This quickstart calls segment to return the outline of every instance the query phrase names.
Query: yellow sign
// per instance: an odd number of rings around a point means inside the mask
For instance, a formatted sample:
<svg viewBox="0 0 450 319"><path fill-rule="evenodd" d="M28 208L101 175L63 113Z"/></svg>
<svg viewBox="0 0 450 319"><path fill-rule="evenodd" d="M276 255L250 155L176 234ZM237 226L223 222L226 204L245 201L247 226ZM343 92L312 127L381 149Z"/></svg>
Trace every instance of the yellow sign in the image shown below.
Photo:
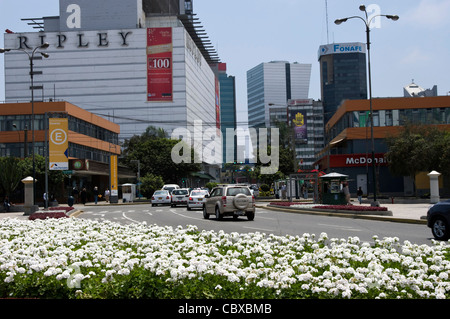
<svg viewBox="0 0 450 319"><path fill-rule="evenodd" d="M110 192L111 196L118 196L118 160L117 155L111 155L110 158Z"/></svg>
<svg viewBox="0 0 450 319"><path fill-rule="evenodd" d="M68 118L50 118L49 121L49 170L69 170L68 151Z"/></svg>

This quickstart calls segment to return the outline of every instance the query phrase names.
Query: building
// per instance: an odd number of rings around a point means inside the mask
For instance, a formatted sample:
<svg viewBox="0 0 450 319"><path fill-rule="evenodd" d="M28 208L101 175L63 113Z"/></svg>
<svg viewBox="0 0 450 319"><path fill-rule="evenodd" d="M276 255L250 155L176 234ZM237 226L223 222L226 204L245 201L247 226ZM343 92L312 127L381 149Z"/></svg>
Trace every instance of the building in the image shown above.
<svg viewBox="0 0 450 319"><path fill-rule="evenodd" d="M262 127L270 127L270 109L275 108L286 108L288 100L293 99L307 99L309 95L309 91L311 70L311 64L290 63L285 61L273 61L266 63L262 63L248 71L247 72L248 117L248 125L255 128Z"/></svg>
<svg viewBox="0 0 450 319"><path fill-rule="evenodd" d="M119 137L120 141L142 134L149 125L164 129L170 134L175 128L185 128L192 132L195 119L202 121L204 130L211 128L220 128L220 105L215 102L218 82L211 66L220 61L193 12L193 0L114 0L107 1L95 0L59 0L60 15L30 20L38 32L14 33L5 34L4 48L12 51L5 53L5 96L7 102L30 100L29 65L27 56L16 49L30 50L47 42L50 46L44 51L51 56L47 59L35 59L34 64L35 72L34 81L35 97L41 100L65 100L101 117L109 119L121 127ZM213 176L219 178L220 156L206 162L205 170ZM207 140L200 151L211 153Z"/></svg>
<svg viewBox="0 0 450 319"><path fill-rule="evenodd" d="M110 156L115 155L119 156L121 152L119 142L120 126L105 119L67 102L36 102L34 106L35 132L34 137L35 155L46 156L48 148L46 134L48 118L61 117L68 118L68 154L70 179L66 180L66 188L78 187L80 189L85 186L90 191L97 185L102 191L109 187L109 170ZM8 103L0 105L0 156L26 157L32 155L32 133L31 129L32 113L31 103ZM122 179L132 179L136 178L136 173L123 167L119 166L118 177ZM37 198L41 200L44 190L44 182L41 178L37 180ZM64 196L70 192L64 192Z"/></svg>
<svg viewBox="0 0 450 319"><path fill-rule="evenodd" d="M362 187L365 194L371 193L373 189L372 170L372 150L369 114L369 100L345 100L331 119L327 123L325 127L325 147L319 155L320 159L317 163L321 170L333 171L350 176L350 191L355 194L358 187ZM413 195L413 185L410 177L395 177L390 174L388 164L385 158L385 154L388 150L385 139L396 134L407 121L416 124L438 125L445 129L450 131L450 97L446 96L410 98L379 98L373 99L374 140L375 162L379 193L398 196Z"/></svg>
<svg viewBox="0 0 450 319"><path fill-rule="evenodd" d="M236 88L235 77L227 75L227 67L226 63L219 63L214 68L218 78L220 87L220 110L222 141L222 147L223 165L227 162L227 157L230 158L237 159L237 138L235 135L233 145L227 145L227 138L226 140L227 128L235 131L237 127L236 100Z"/></svg>
<svg viewBox="0 0 450 319"><path fill-rule="evenodd" d="M404 93L404 97L423 97L438 96L437 86L435 84L432 89L424 89L418 85L414 83L413 79L412 83L404 87L403 91Z"/></svg>
<svg viewBox="0 0 450 319"><path fill-rule="evenodd" d="M325 123L330 119L344 100L355 99L366 99L368 95L367 90L366 55L366 45L362 43L336 43L319 46L318 57L320 65L321 100L322 100L324 109Z"/></svg>
<svg viewBox="0 0 450 319"><path fill-rule="evenodd" d="M296 99L288 101L288 106L283 108L270 108L270 127L276 127L278 122L287 123L292 129L292 134L295 140L296 169L309 170L315 169L316 155L324 148L324 128L323 107L322 102L311 99ZM302 119L299 122L298 118Z"/></svg>

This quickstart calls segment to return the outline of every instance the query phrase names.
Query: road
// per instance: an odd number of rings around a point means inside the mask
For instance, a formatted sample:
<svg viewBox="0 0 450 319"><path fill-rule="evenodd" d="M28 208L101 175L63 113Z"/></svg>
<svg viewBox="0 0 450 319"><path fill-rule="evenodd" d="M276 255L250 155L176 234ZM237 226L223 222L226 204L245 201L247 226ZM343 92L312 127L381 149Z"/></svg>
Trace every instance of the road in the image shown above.
<svg viewBox="0 0 450 319"><path fill-rule="evenodd" d="M199 230L208 230L245 233L256 232L271 233L277 235L301 235L305 233L314 234L318 237L323 232L327 234L329 238L340 238L357 237L366 242L373 242L373 236L377 235L380 239L384 237L398 237L401 242L407 240L414 244L431 244L431 231L424 225L419 225L358 219L300 214L273 211L258 207L254 221L248 221L245 216L238 219L228 218L218 221L212 216L207 220L203 219L202 210L187 211L186 207L181 206L173 208L166 206L153 207L149 204L139 204L137 205L109 206L89 206L83 207L83 213L77 218L114 221L123 224L140 223L145 222L149 225L155 224L159 226L176 226L196 225Z"/></svg>

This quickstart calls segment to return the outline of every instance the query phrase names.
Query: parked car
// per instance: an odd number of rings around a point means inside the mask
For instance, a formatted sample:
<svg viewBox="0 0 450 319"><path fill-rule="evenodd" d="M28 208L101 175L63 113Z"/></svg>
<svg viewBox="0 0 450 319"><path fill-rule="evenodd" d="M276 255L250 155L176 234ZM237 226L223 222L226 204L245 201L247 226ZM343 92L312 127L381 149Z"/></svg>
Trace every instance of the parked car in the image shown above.
<svg viewBox="0 0 450 319"><path fill-rule="evenodd" d="M152 206L157 206L158 204L169 205L171 204L171 196L168 190L159 190L155 191L151 199Z"/></svg>
<svg viewBox="0 0 450 319"><path fill-rule="evenodd" d="M177 205L187 205L187 203L189 195L189 190L187 189L173 189L171 195L172 195L172 199L171 206L174 207Z"/></svg>
<svg viewBox="0 0 450 319"><path fill-rule="evenodd" d="M450 237L450 200L445 200L447 201L442 201L430 207L427 213L427 225L431 230L434 237L438 240L448 240Z"/></svg>
<svg viewBox="0 0 450 319"><path fill-rule="evenodd" d="M189 196L187 203L187 210L191 210L193 208L203 208L203 205L205 201L205 197L208 193L208 191L203 189L195 189L197 190L192 190Z"/></svg>
<svg viewBox="0 0 450 319"><path fill-rule="evenodd" d="M225 216L232 216L236 219L240 216L247 216L248 220L253 220L255 215L255 199L252 195L248 186L240 186L230 184L232 185L226 185L213 188L210 194L205 196L205 202L203 206L203 218L208 219L210 215L215 215L217 220L221 219Z"/></svg>

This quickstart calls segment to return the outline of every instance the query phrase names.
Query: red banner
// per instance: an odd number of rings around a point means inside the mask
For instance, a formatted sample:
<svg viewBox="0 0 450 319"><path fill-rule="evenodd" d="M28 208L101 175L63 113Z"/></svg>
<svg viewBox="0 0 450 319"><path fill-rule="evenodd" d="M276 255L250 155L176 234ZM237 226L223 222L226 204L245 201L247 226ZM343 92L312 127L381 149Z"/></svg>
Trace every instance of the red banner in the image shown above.
<svg viewBox="0 0 450 319"><path fill-rule="evenodd" d="M147 101L154 102L169 101L173 101L173 53L172 28L151 28L147 29Z"/></svg>

